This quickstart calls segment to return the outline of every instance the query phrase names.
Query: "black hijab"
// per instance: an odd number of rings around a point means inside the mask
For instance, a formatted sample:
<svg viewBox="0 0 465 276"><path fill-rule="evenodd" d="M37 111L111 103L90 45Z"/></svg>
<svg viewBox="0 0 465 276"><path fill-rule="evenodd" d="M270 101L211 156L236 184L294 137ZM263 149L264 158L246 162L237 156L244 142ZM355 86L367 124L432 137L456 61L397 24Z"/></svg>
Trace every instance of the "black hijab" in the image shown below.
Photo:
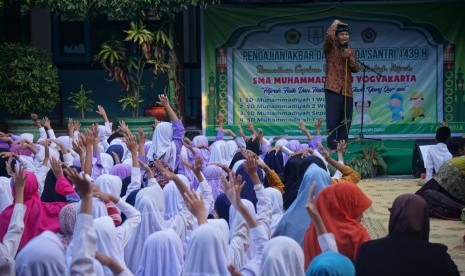
<svg viewBox="0 0 465 276"><path fill-rule="evenodd" d="M310 156L303 159L299 155L289 158L284 169L283 178L284 176L285 193L283 197L284 204L283 206L286 210L293 202L297 196L303 177L307 169L310 165L315 163L321 168L326 171L327 169L323 161L318 157L314 156Z"/></svg>

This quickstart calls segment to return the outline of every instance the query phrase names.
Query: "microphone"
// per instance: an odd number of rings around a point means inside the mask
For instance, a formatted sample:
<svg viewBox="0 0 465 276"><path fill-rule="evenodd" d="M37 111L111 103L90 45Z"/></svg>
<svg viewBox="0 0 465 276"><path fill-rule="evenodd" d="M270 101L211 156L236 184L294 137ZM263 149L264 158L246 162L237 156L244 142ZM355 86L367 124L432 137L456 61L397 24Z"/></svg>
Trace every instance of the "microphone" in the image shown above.
<svg viewBox="0 0 465 276"><path fill-rule="evenodd" d="M346 41L344 41L341 45L342 48L345 49L349 47L349 43Z"/></svg>

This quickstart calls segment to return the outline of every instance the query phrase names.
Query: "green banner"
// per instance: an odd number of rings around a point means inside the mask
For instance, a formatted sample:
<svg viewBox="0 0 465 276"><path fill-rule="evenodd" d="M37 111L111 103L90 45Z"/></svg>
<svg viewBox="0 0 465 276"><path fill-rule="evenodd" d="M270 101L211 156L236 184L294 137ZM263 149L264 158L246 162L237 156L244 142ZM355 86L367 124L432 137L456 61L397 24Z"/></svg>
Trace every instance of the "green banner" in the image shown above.
<svg viewBox="0 0 465 276"><path fill-rule="evenodd" d="M324 96L325 64L323 45L326 30L335 17L349 24L351 32L350 45L354 50L358 60L369 67L353 75L354 107L351 135L359 135L363 109L364 135L370 135L396 138L430 136L434 134L439 123L446 119L454 132L463 132L465 112L465 94L463 88L463 73L465 34L456 26L464 26L465 20L461 13L465 8L465 4L459 3L429 4L385 4L365 5L351 4L240 8L236 7L209 8L204 12L203 23L202 71L203 83L203 124L207 136L215 136L217 112L223 113L227 119L227 127L246 124L249 120L257 127L263 128L266 135L286 134L290 136L302 136L297 124L303 119L309 127L319 118L325 118L325 100Z"/></svg>

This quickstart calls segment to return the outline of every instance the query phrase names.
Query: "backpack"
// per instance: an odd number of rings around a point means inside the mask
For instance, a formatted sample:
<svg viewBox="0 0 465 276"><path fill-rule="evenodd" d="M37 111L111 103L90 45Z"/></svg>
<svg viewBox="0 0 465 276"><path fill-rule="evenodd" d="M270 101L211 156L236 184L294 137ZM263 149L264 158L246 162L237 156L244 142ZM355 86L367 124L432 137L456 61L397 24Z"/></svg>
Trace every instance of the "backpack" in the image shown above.
<svg viewBox="0 0 465 276"><path fill-rule="evenodd" d="M462 212L465 208L464 204L457 202L453 199L447 196L442 193L435 190L424 190L420 195L427 202L430 216L442 219L453 220L460 220Z"/></svg>

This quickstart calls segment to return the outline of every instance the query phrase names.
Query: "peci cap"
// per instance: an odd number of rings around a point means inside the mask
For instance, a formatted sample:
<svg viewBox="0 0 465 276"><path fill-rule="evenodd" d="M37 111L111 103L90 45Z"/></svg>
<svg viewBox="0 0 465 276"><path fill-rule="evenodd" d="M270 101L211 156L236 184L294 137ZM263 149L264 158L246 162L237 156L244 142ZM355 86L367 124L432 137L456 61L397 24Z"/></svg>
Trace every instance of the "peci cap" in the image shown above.
<svg viewBox="0 0 465 276"><path fill-rule="evenodd" d="M348 25L344 25L341 24L337 25L335 34L337 35L338 33L343 32L349 32L350 30Z"/></svg>

